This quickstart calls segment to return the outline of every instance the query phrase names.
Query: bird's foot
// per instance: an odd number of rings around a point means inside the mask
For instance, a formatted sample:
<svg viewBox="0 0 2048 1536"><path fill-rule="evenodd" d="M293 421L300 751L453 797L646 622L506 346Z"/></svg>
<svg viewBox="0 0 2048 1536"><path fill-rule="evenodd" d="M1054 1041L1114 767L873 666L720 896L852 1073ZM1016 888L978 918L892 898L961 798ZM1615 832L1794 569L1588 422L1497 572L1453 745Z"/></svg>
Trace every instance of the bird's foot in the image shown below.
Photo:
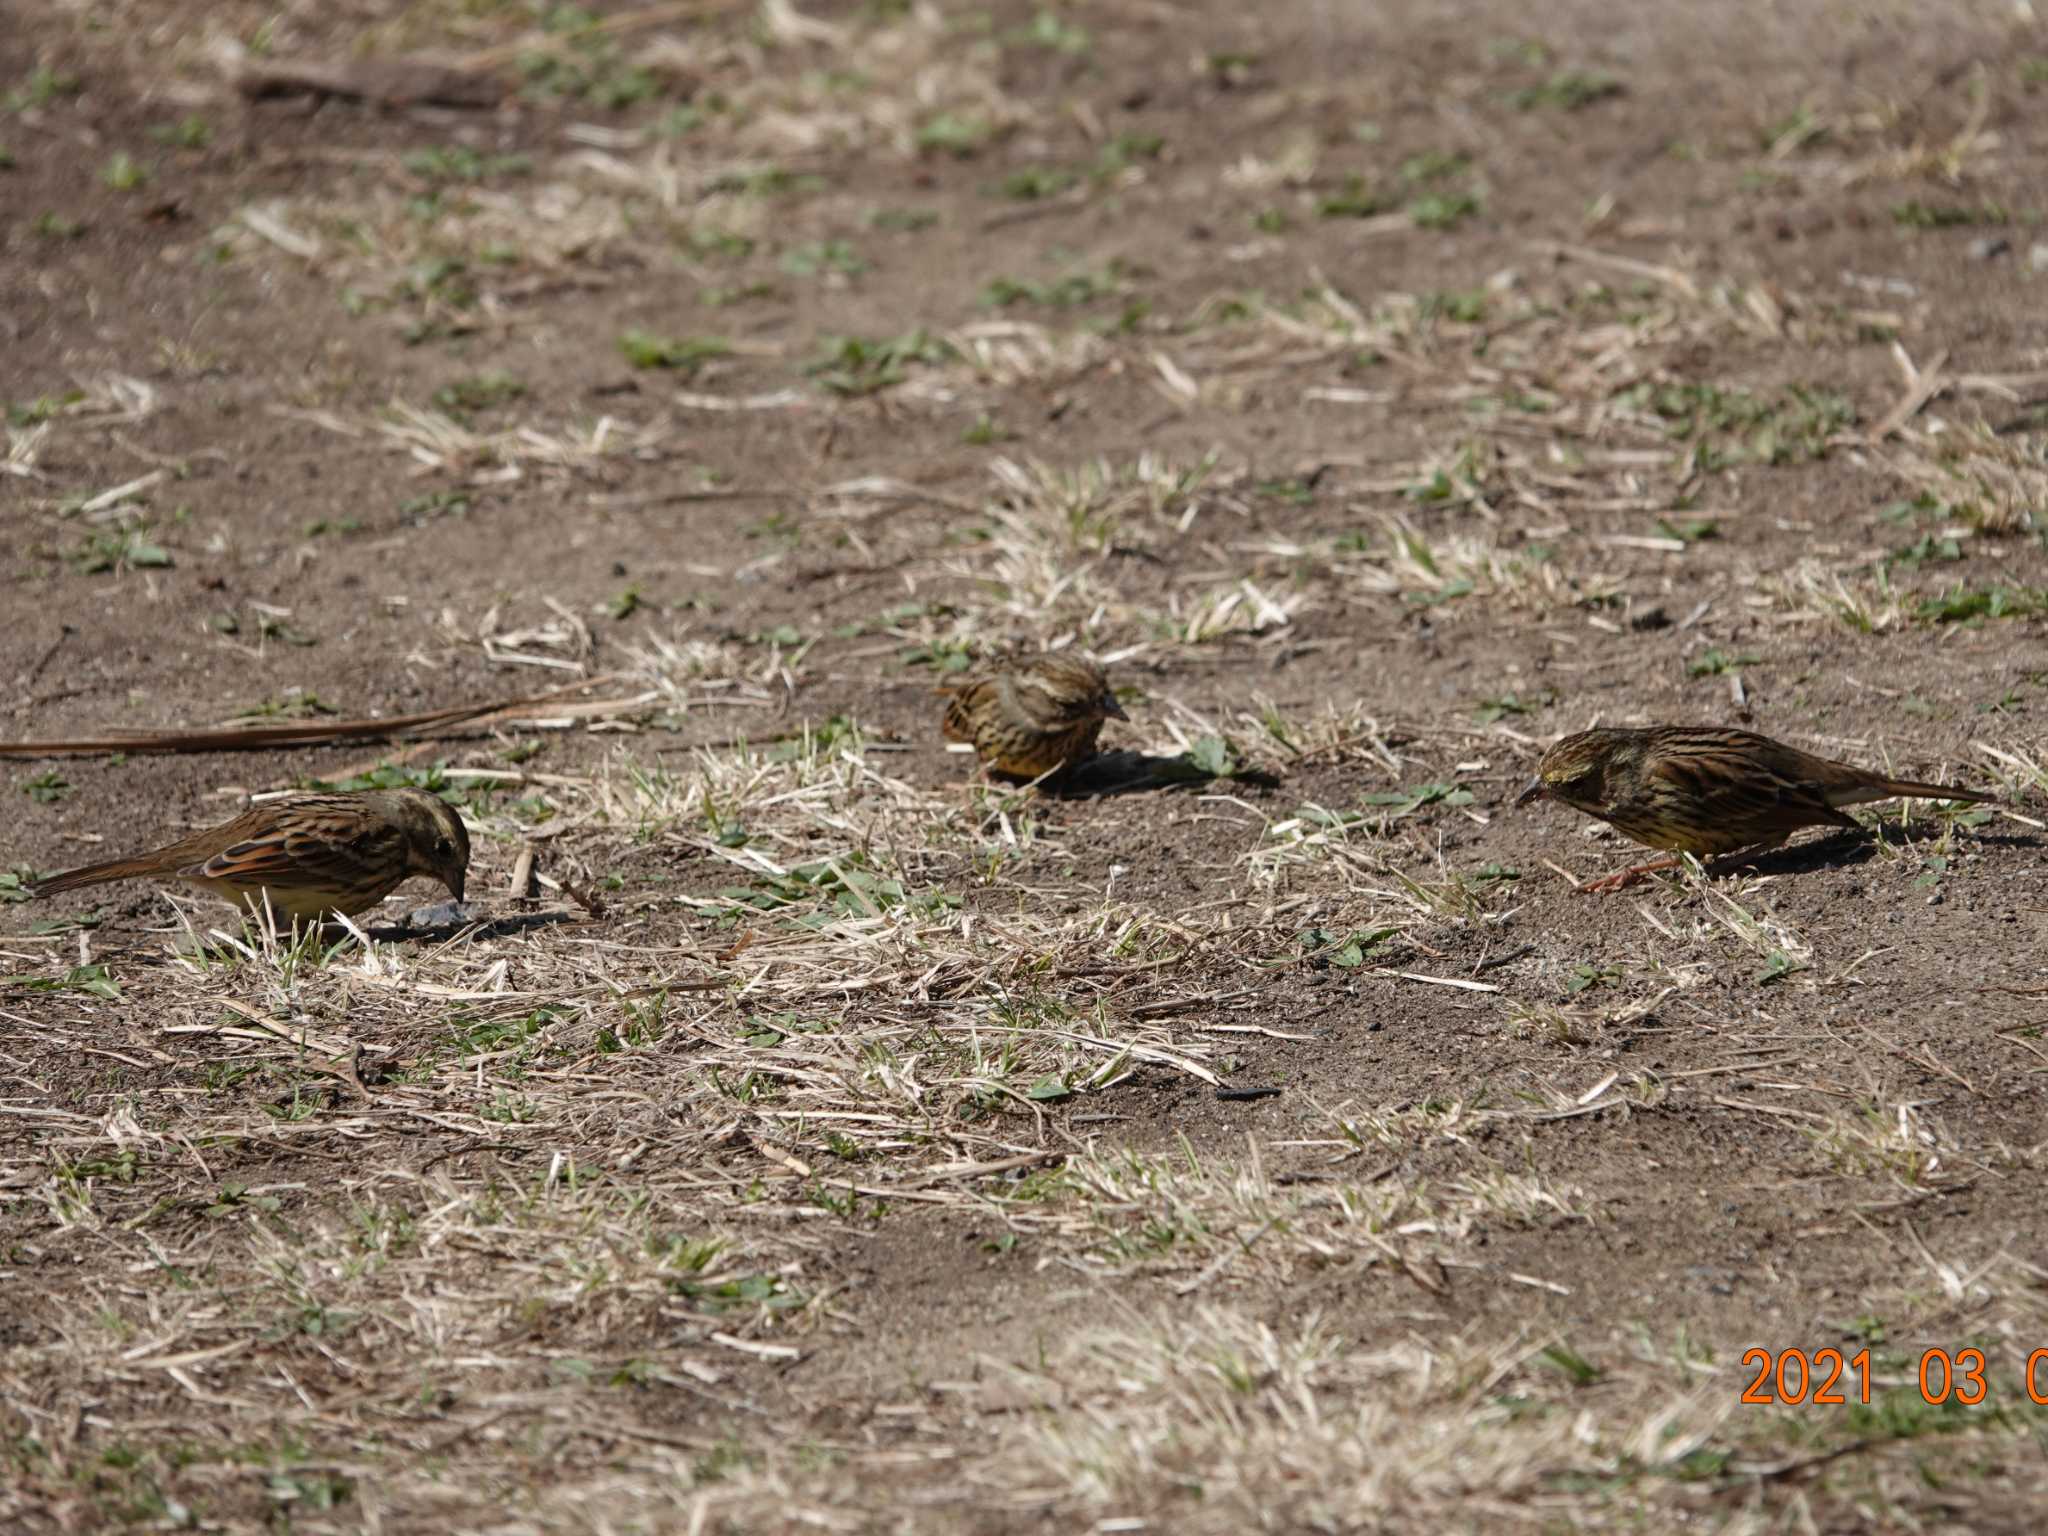
<svg viewBox="0 0 2048 1536"><path fill-rule="evenodd" d="M1638 882L1647 875L1679 867L1683 861L1679 856L1674 855L1641 865L1633 866L1581 884L1576 888L1580 894L1606 894L1624 889Z"/></svg>

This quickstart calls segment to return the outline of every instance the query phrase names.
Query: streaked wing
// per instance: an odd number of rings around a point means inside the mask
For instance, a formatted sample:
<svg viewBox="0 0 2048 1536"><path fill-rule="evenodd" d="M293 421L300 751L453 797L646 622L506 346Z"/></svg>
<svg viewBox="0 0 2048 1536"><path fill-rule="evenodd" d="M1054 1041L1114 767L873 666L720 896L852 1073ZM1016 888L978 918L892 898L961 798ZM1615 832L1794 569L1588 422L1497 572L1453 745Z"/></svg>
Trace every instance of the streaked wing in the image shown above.
<svg viewBox="0 0 2048 1536"><path fill-rule="evenodd" d="M1688 799L1702 829L1733 840L1731 846L1783 837L1803 827L1815 825L1856 826L1829 803L1822 785L1802 777L1787 776L1741 742L1709 737L1697 743L1660 742L1646 765L1647 775L1662 780Z"/></svg>
<svg viewBox="0 0 2048 1536"><path fill-rule="evenodd" d="M352 816L312 815L233 844L180 874L245 887L284 887L354 893L398 883L406 867L403 831L387 822Z"/></svg>
<svg viewBox="0 0 2048 1536"><path fill-rule="evenodd" d="M982 678L968 678L957 683L942 686L938 691L950 696L942 724L942 734L950 741L973 743L976 738L976 715L988 683Z"/></svg>

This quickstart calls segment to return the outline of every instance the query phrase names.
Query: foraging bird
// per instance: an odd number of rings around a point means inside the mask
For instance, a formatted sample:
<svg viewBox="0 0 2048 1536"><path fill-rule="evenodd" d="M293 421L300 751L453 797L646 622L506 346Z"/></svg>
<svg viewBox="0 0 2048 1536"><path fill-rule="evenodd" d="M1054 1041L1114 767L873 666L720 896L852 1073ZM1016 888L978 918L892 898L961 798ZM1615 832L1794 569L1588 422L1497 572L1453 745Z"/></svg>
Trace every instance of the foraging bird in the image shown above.
<svg viewBox="0 0 2048 1536"><path fill-rule="evenodd" d="M993 771L1026 779L1036 778L1091 756L1105 718L1128 719L1100 666L1080 656L1059 652L1027 655L938 688L950 697L942 728L948 740L972 743L980 760Z"/></svg>
<svg viewBox="0 0 2048 1536"><path fill-rule="evenodd" d="M1882 776L1802 751L1750 731L1709 726L1657 726L1644 729L1594 729L1568 736L1548 749L1517 805L1548 796L1607 822L1637 842L1675 855L1595 880L1581 888L1587 891L1617 891L1645 873L1677 866L1683 853L1703 858L1776 846L1800 828L1817 825L1857 829L1843 807L1899 796L1993 803L1992 794Z"/></svg>
<svg viewBox="0 0 2048 1536"><path fill-rule="evenodd" d="M311 920L333 914L354 915L374 906L412 875L433 876L461 901L470 851L467 832L455 810L433 793L410 788L296 795L257 805L227 823L134 858L104 862L49 876L35 884L38 898L113 881L135 878L173 879L258 910L266 897L278 916Z"/></svg>

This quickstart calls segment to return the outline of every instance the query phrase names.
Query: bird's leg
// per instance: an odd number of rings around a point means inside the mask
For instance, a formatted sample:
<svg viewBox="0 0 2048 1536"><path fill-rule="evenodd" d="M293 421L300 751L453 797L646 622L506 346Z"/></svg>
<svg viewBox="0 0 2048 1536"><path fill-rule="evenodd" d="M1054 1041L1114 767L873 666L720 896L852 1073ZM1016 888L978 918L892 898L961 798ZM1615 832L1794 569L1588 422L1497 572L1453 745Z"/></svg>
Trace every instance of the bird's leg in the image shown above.
<svg viewBox="0 0 2048 1536"><path fill-rule="evenodd" d="M1579 885L1577 889L1580 894L1603 894L1615 892L1634 884L1646 875L1680 867L1684 861L1681 856L1675 854L1644 864L1630 867Z"/></svg>
<svg viewBox="0 0 2048 1536"><path fill-rule="evenodd" d="M1685 861L1682 854L1670 854L1658 860L1619 871L1583 884L1578 888L1581 893L1602 894L1624 889L1646 875L1682 867ZM1710 879L1735 872L1745 860L1780 846L1786 839L1782 836L1765 839L1716 858L1705 870Z"/></svg>

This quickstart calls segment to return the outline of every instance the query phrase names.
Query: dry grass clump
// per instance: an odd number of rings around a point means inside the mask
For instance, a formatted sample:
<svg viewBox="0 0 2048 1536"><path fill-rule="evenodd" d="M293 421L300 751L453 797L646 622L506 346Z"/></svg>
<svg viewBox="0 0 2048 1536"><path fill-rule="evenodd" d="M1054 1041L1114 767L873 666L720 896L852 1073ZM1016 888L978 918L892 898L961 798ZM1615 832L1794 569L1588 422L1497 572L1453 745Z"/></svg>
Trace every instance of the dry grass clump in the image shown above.
<svg viewBox="0 0 2048 1536"><path fill-rule="evenodd" d="M1473 1233L1487 1225L1539 1225L1576 1216L1573 1193L1556 1191L1528 1175L1483 1167L1438 1183L1365 1170L1340 1157L1336 1166L1268 1172L1272 1150L1253 1142L1242 1161L1198 1158L1185 1142L1178 1153L1149 1157L1130 1151L1088 1151L1018 1190L1012 1220L1017 1230L1080 1246L1085 1264L1100 1271L1183 1275L1182 1293L1262 1279L1276 1283L1308 1283L1319 1270L1389 1264L1434 1291ZM1378 1126L1382 1150L1408 1151L1454 1134L1444 1116L1413 1114ZM1360 1133L1351 1122L1339 1122L1345 1136L1307 1144L1340 1148Z"/></svg>
<svg viewBox="0 0 2048 1536"><path fill-rule="evenodd" d="M33 870L0 870L1 1528L456 1529L619 1531L1132 1531L2021 1529L2035 1506L2023 1365L2048 1323L2020 1212L2042 1156L2024 1117L2042 1049L2037 959L2042 462L2039 362L1957 308L1971 223L1970 306L2016 303L2036 208L1999 205L2030 128L1999 95L2040 85L2008 17L1916 32L1910 67L1865 47L1853 103L1826 79L1775 75L1731 119L1632 45L1599 70L1501 13L1457 36L1420 111L1397 34L1329 5L1244 19L1199 6L391 3L323 8L113 1L24 15L22 77L0 81L0 182L23 193L0 242L80 280L36 286L3 409L28 653L4 680L17 721L197 700L256 669L284 680L259 711L392 710L403 691L549 694L517 712L322 768L271 758L23 767L3 790L38 859L99 834L90 799L161 796L165 819L314 774L445 791L473 828L472 922L296 934L123 891L106 909L26 903ZM1605 846L1508 810L1540 749L1566 728L1716 717L1980 771L2010 802L1955 816L1891 810L1867 847L1795 848L1727 879L1690 869L1601 906L1569 889ZM941 753L933 684L996 655L1051 646L1093 653L1131 704L1089 782L997 787ZM516 105L241 102L218 61L345 65L427 48L499 69ZM1871 1348L1871 1405L1742 1405L1746 1349ZM1996 1380L1982 1412L1918 1398L1919 1352L1971 1345ZM316 637L253 595L286 584L336 619ZM1506 173L1541 158L1540 199Z"/></svg>
<svg viewBox="0 0 2048 1536"><path fill-rule="evenodd" d="M1562 1368L1546 1380L1542 1347L1530 1343L1493 1353L1462 1344L1444 1352L1411 1340L1378 1350L1358 1349L1315 1312L1270 1325L1237 1308L1206 1307L1093 1331L1045 1371L1017 1371L1017 1383L1042 1406L1027 1443L1041 1497L1060 1509L1106 1517L1123 1512L1170 1513L1179 1529L1341 1532L1377 1522L1454 1521L1548 1504L1559 1480L1609 1476L1625 1465L1648 1486L1621 1487L1607 1511L1578 1510L1597 1529L1626 1527L1661 1502L1656 1484L1693 1457L1728 1411L1701 1394L1670 1393L1653 1408L1641 1401L1573 1414Z"/></svg>

